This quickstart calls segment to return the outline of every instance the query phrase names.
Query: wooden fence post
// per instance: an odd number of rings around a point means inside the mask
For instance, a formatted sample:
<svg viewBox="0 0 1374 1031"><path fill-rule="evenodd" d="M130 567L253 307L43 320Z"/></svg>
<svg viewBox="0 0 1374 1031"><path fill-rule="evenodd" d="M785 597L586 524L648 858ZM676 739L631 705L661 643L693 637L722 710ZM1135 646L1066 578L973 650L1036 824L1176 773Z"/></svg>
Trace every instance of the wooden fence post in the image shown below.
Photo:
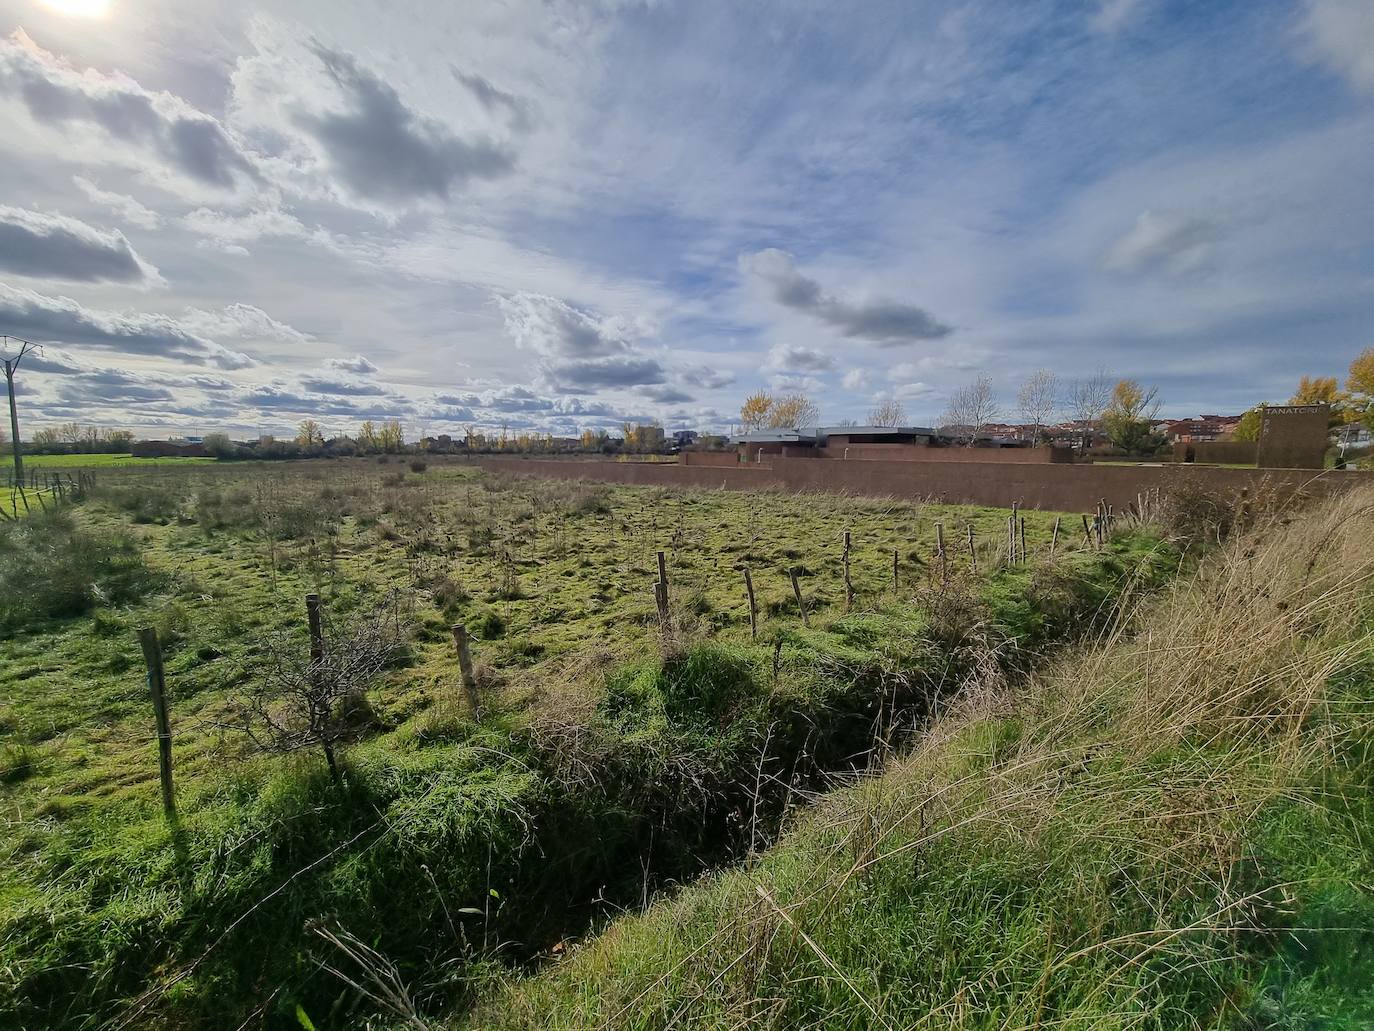
<svg viewBox="0 0 1374 1031"><path fill-rule="evenodd" d="M161 794L164 814L169 824L176 825L177 819L173 781L172 742L166 700L165 681L160 643L155 628L140 628L138 634L147 667L147 679L153 704L157 730Z"/></svg>
<svg viewBox="0 0 1374 1031"><path fill-rule="evenodd" d="M1061 520L1061 516L1056 516L1053 528L1050 550L1051 558L1055 555L1057 547L1057 542L1060 530Z"/></svg>
<svg viewBox="0 0 1374 1031"><path fill-rule="evenodd" d="M970 557L970 568L971 572L976 574L977 570L977 562L974 529L971 522L967 529L967 541Z"/></svg>
<svg viewBox="0 0 1374 1031"><path fill-rule="evenodd" d="M850 560L851 534L849 530L845 530L843 536L843 574L845 594L845 611L849 612L852 608L853 598L853 591L850 573Z"/></svg>
<svg viewBox="0 0 1374 1031"><path fill-rule="evenodd" d="M460 623L451 626L451 632L454 639L459 661L461 686L466 696L475 718L481 718L481 709L476 687L476 683L470 651L469 640L465 625Z"/></svg>
<svg viewBox="0 0 1374 1031"><path fill-rule="evenodd" d="M893 550L892 574L893 580L893 590L895 596L899 591L899 550L895 548Z"/></svg>
<svg viewBox="0 0 1374 1031"><path fill-rule="evenodd" d="M790 579L796 601L797 602L803 626L809 626L808 615L801 591L798 578L797 570L793 567L790 571Z"/></svg>
<svg viewBox="0 0 1374 1031"><path fill-rule="evenodd" d="M750 570L746 567L743 571L749 609L749 620L751 632L751 638L757 638L757 610L755 594Z"/></svg>
<svg viewBox="0 0 1374 1031"><path fill-rule="evenodd" d="M1024 516L1020 516L1019 521L1020 549L1021 553L1021 561L1024 562L1028 561L1026 542L1026 521Z"/></svg>
<svg viewBox="0 0 1374 1031"><path fill-rule="evenodd" d="M314 593L306 594L305 600L309 630L310 646L310 655L312 667L318 667L324 660L324 645L322 629L321 607L319 595Z"/></svg>
<svg viewBox="0 0 1374 1031"><path fill-rule="evenodd" d="M948 558L944 539L943 524L937 521L936 526L937 552L941 562L941 581L943 586L947 583L948 577Z"/></svg>
<svg viewBox="0 0 1374 1031"><path fill-rule="evenodd" d="M1087 514L1082 514L1082 525L1085 539L1085 543L1091 546L1093 542L1092 532L1091 532Z"/></svg>

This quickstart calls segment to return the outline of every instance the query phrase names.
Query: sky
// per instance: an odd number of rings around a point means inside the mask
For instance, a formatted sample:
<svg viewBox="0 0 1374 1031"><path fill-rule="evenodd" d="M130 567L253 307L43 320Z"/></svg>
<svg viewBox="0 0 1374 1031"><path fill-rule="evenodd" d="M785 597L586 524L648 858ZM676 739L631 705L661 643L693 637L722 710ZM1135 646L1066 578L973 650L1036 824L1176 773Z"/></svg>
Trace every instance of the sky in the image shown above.
<svg viewBox="0 0 1374 1031"><path fill-rule="evenodd" d="M1261 400L1285 401L1302 374L1339 375L1374 334L1374 0L1146 0L740 3L735 0L410 0L402 4L331 0L227 4L203 0L0 0L0 333L45 344L16 376L23 430L74 420L151 435L286 433L305 416L340 434L366 419L401 419L411 437L476 428L567 434L655 418L671 429L729 430L744 397L759 389L810 394L825 424L858 419L887 397L902 401L912 425L933 425L955 389L986 374L1013 420L1018 386L1039 367L1067 381L1099 371L1158 386L1165 416L1239 411Z"/></svg>

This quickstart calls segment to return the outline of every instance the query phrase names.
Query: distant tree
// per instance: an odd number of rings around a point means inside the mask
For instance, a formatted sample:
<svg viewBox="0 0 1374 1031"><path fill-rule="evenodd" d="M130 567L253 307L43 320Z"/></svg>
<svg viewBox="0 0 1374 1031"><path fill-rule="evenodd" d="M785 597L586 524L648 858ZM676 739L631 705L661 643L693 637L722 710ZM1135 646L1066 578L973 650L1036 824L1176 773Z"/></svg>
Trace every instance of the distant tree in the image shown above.
<svg viewBox="0 0 1374 1031"><path fill-rule="evenodd" d="M1242 414L1240 420L1232 434L1232 440L1246 442L1258 442L1265 404L1260 404Z"/></svg>
<svg viewBox="0 0 1374 1031"><path fill-rule="evenodd" d="M941 418L941 430L948 435L963 441L970 446L981 436L986 426L998 418L999 409L991 379L981 374L973 382L958 389L951 397L946 410Z"/></svg>
<svg viewBox="0 0 1374 1031"><path fill-rule="evenodd" d="M1088 377L1074 381L1069 384L1064 404L1072 419L1083 427L1083 445L1085 449L1091 445L1093 431L1100 421L1111 399L1113 388L1110 378L1104 369L1099 368L1095 373Z"/></svg>
<svg viewBox="0 0 1374 1031"><path fill-rule="evenodd" d="M903 404L895 398L883 398L868 412L868 425L879 427L898 427L905 423L907 416Z"/></svg>
<svg viewBox="0 0 1374 1031"><path fill-rule="evenodd" d="M378 434L374 423L369 419L360 424L357 434L357 440L360 451L367 453L374 452L380 449Z"/></svg>
<svg viewBox="0 0 1374 1031"><path fill-rule="evenodd" d="M295 442L304 448L322 446L325 438L320 425L313 419L307 418L299 424Z"/></svg>
<svg viewBox="0 0 1374 1031"><path fill-rule="evenodd" d="M1038 369L1023 383L1018 392L1018 405L1023 422L1033 426L1032 443L1038 446L1041 442L1043 428L1051 419L1057 408L1060 389L1059 381L1053 373L1044 369Z"/></svg>
<svg viewBox="0 0 1374 1031"><path fill-rule="evenodd" d="M1315 377L1303 376L1295 393L1289 398L1288 405L1338 404L1339 400L1339 390L1337 377Z"/></svg>
<svg viewBox="0 0 1374 1031"><path fill-rule="evenodd" d="M798 393L773 400L767 416L767 427L779 429L795 429L802 426L813 425L818 421L819 414L817 406L804 394Z"/></svg>
<svg viewBox="0 0 1374 1031"><path fill-rule="evenodd" d="M109 430L104 433L103 438L104 442L119 448L125 448L133 442L134 438L133 432L128 430Z"/></svg>
<svg viewBox="0 0 1374 1031"><path fill-rule="evenodd" d="M740 422L742 431L747 433L762 429L769 424L769 418L774 402L773 397L765 392L758 392L744 399L740 412Z"/></svg>
<svg viewBox="0 0 1374 1031"><path fill-rule="evenodd" d="M238 450L226 433L216 432L207 434L204 438L203 443L206 453L218 459L226 459L234 457Z"/></svg>
<svg viewBox="0 0 1374 1031"><path fill-rule="evenodd" d="M49 446L63 442L62 434L58 428L47 427L36 431L32 434L31 441L34 445L41 446Z"/></svg>
<svg viewBox="0 0 1374 1031"><path fill-rule="evenodd" d="M1144 389L1135 380L1123 379L1113 387L1111 399L1103 415L1104 428L1110 443L1130 453L1139 453L1156 448L1159 444L1151 425L1158 414L1160 405L1157 388Z"/></svg>
<svg viewBox="0 0 1374 1031"><path fill-rule="evenodd" d="M382 450L388 453L396 453L401 451L405 444L405 436L403 427L399 421L393 419L383 423L377 433L378 444Z"/></svg>
<svg viewBox="0 0 1374 1031"><path fill-rule="evenodd" d="M1346 417L1350 422L1360 421L1374 432L1374 346L1363 350L1350 364L1346 386L1348 401Z"/></svg>

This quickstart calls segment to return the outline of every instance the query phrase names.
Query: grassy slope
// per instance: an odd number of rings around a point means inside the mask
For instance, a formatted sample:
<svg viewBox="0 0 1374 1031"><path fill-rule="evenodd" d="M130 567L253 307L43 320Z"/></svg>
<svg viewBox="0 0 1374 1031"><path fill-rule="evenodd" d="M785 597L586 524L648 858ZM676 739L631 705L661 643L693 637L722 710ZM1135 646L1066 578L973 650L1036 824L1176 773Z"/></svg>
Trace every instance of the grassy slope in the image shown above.
<svg viewBox="0 0 1374 1031"><path fill-rule="evenodd" d="M1232 544L1199 581L1171 597L1132 639L1115 637L1058 665L1013 696L991 684L944 715L918 749L884 775L830 797L754 866L712 877L639 916L626 917L546 974L513 983L463 1024L472 1028L1183 1028L1366 1028L1374 1024L1374 817L1370 793L1374 771L1374 588L1374 493L1362 492Z"/></svg>
<svg viewBox="0 0 1374 1031"><path fill-rule="evenodd" d="M0 955L13 1017L37 1025L79 1025L118 1013L133 996L150 1003L142 1021L236 1025L256 1003L289 1015L299 999L318 1016L354 1000L310 961L304 929L310 918L329 913L397 958L407 973L434 971L422 989L440 1000L463 996L485 946L517 938L528 948L593 919L599 891L612 906L759 839L812 783L805 767L870 744L874 725L910 724L972 630L1035 644L1055 639L1099 607L1152 551L1149 540L1121 541L1104 557L1075 551L1066 539L1058 565L997 572L985 545L982 577L946 594L920 591L937 516L952 532L973 521L982 540L996 539L1001 513L829 499L624 489L592 494L568 485L491 481L491 490L431 472L377 492L377 476L395 474L372 465L289 481L311 509L344 500L331 564L301 539L278 545L275 574L257 533L151 521L138 527L154 565L175 578L158 600L29 631L0 655L7 743L6 800L16 814L0 887ZM333 611L377 598L392 583L417 594L417 661L374 693L384 732L353 751L349 796L340 799L309 755L295 762L242 761L242 744L214 729L216 705L249 668L256 640L294 618L295 598L318 582ZM185 834L180 858L157 817L155 778L132 628L149 621L167 635ZM455 614L472 622L493 611L509 625L506 634L478 644L500 711L479 731L455 706L446 622ZM653 551L670 550L679 618L695 643L660 654L647 627ZM515 598L459 598L447 614L427 607L435 574L491 585L512 562L522 585ZM874 611L842 618L837 606L838 530L853 527L860 607ZM731 563L754 565L769 640L751 647ZM797 627L780 570L801 564L815 616L812 630ZM218 478L198 483L198 511L213 525L228 509ZM250 508L279 502L288 482L276 473L248 484ZM81 521L109 529L126 521L103 502L80 512ZM140 519L158 519L156 498L110 496ZM892 546L901 546L903 593L885 598ZM1031 548L1044 552L1052 517L1030 515ZM588 636L612 645L586 655Z"/></svg>

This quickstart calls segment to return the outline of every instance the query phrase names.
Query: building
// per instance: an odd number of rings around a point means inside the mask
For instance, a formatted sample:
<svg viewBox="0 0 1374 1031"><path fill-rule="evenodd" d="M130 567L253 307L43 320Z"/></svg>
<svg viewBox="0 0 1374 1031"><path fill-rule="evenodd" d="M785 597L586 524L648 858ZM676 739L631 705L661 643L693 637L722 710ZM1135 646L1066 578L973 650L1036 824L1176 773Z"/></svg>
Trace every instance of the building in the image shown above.
<svg viewBox="0 0 1374 1031"><path fill-rule="evenodd" d="M777 458L803 458L848 460L931 461L946 460L1056 462L1072 460L1070 452L1062 448L1029 448L1023 443L981 436L973 448L957 446L928 427L835 426L810 428L761 430L743 434L731 439L742 461L761 463Z"/></svg>
<svg viewBox="0 0 1374 1031"><path fill-rule="evenodd" d="M1229 416L1206 414L1194 418L1167 422L1160 428L1169 443L1205 443L1231 439L1241 419L1241 415Z"/></svg>

